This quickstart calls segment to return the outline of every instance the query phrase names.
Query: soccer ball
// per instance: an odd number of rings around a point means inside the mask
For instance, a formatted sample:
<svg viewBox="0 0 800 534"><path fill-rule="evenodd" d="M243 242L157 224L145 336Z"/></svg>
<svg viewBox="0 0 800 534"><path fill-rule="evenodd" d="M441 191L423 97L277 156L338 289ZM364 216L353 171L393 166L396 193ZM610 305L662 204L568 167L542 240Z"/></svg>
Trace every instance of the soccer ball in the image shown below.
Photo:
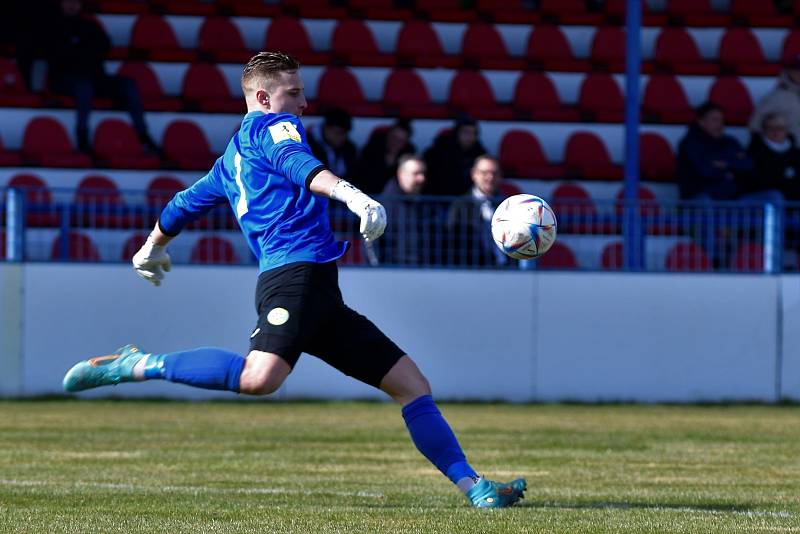
<svg viewBox="0 0 800 534"><path fill-rule="evenodd" d="M529 194L519 194L507 198L497 207L492 218L491 227L493 239L500 250L510 257L517 259L533 259L539 257L549 250L556 238L557 232L557 223L555 215L551 207L542 198Z"/></svg>

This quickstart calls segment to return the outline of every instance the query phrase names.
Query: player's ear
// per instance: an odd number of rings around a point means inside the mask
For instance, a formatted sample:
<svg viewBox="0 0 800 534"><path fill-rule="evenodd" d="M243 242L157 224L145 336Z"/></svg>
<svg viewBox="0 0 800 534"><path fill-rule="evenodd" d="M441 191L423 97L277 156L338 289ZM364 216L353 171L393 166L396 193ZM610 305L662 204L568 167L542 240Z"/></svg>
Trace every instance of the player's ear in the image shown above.
<svg viewBox="0 0 800 534"><path fill-rule="evenodd" d="M266 90L258 89L256 92L256 99L259 104L265 106L268 110L270 106L269 99L269 95Z"/></svg>

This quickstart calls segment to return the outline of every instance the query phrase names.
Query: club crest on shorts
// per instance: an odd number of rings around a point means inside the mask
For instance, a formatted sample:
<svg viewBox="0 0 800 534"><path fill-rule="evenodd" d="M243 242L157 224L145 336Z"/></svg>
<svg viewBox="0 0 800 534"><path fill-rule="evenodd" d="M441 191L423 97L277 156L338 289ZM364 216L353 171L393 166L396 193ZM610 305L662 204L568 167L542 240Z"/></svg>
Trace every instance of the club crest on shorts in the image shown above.
<svg viewBox="0 0 800 534"><path fill-rule="evenodd" d="M284 324L288 321L290 314L285 308L279 307L271 309L267 316L267 321L271 324L275 326L279 326Z"/></svg>

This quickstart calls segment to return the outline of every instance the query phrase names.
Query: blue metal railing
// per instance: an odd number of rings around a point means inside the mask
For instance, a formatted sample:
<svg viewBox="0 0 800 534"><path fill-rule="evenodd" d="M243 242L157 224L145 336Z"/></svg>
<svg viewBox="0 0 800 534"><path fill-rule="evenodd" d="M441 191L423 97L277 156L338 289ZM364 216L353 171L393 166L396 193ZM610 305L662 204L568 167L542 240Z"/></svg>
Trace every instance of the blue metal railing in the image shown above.
<svg viewBox="0 0 800 534"><path fill-rule="evenodd" d="M358 222L345 206L335 202L330 203L331 225L338 238L349 240L353 246L341 263L368 266L485 269L542 269L631 270L625 243L626 227L633 217L642 237L643 261L637 271L680 271L775 272L800 270L800 203L787 203L781 206L740 202L703 203L636 200L559 201L553 204L559 223L559 237L553 249L540 259L528 262L507 261L493 246L486 226L476 218L474 206L442 197L396 198L381 198L389 214L389 225L383 238L367 246L358 237ZM55 189L2 189L4 227L0 233L0 256L6 261L78 261L127 262L144 240L162 208L173 195L173 191L158 192ZM222 205L192 224L169 247L175 263L227 263L251 265L255 263L229 206Z"/></svg>

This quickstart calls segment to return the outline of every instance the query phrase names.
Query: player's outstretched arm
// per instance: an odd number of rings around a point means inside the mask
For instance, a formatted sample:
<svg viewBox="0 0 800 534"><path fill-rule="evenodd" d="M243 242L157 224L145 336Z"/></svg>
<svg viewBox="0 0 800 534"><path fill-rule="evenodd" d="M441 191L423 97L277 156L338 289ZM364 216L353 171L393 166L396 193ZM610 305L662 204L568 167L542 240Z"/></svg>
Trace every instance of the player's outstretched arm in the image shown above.
<svg viewBox="0 0 800 534"><path fill-rule="evenodd" d="M345 180L338 177L330 171L325 170L318 173L313 179L309 185L311 191L345 203L351 211L360 217L360 232L365 241L369 242L378 239L383 233L387 223L386 212L382 205Z"/></svg>
<svg viewBox="0 0 800 534"><path fill-rule="evenodd" d="M171 268L171 260L169 255L166 250L166 246L173 237L162 232L157 223L155 227L148 237L146 242L132 258L133 267L138 275L157 286L159 286L164 277L164 272L169 272Z"/></svg>

